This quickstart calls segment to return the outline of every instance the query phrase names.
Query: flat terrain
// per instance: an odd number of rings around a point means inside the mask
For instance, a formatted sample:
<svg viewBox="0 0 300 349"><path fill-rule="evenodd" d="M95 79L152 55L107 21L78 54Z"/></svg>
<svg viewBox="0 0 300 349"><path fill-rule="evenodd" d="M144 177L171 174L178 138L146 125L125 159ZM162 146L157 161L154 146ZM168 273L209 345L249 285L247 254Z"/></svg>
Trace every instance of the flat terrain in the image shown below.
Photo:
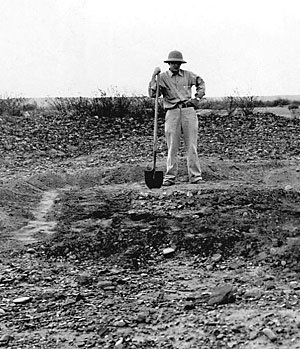
<svg viewBox="0 0 300 349"><path fill-rule="evenodd" d="M184 156L184 148L180 149L180 161L178 181L174 187L149 190L144 183L144 170L151 165L151 136L116 142L111 141L87 154L71 157L31 155L22 156L16 151L3 153L0 171L0 346L13 349L20 348L262 348L300 348L300 274L300 181L299 122L295 119L288 122L274 115L265 118L233 119L205 118L200 120L199 151L203 172L204 182L198 185L189 184ZM158 169L164 170L166 150L161 136Z"/></svg>

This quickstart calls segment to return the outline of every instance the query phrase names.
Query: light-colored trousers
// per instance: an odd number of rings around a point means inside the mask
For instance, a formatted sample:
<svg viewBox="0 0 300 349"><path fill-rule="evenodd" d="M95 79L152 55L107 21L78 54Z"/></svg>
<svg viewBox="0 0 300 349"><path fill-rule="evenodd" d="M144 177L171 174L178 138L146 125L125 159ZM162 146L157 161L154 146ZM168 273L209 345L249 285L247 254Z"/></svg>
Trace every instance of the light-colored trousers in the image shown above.
<svg viewBox="0 0 300 349"><path fill-rule="evenodd" d="M180 138L182 133L183 135L187 159L187 163L189 179L192 183L202 178L200 164L197 152L198 124L198 119L194 108L190 107L188 108L179 108L168 110L165 117L165 135L168 148L167 165L167 170L165 175L165 179L174 182L178 172L178 151L180 144Z"/></svg>

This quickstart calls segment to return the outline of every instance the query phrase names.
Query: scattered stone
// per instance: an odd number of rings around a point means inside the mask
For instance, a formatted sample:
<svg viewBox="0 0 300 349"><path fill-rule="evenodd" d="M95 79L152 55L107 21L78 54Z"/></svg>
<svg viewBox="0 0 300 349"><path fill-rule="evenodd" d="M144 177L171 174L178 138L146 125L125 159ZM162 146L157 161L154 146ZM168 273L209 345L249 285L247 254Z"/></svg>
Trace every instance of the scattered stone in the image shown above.
<svg viewBox="0 0 300 349"><path fill-rule="evenodd" d="M261 289L257 288L252 288L245 292L244 297L247 298L251 298L260 299L263 293Z"/></svg>
<svg viewBox="0 0 300 349"><path fill-rule="evenodd" d="M262 261L266 259L268 255L267 254L265 251L263 251L259 253L257 257L257 259Z"/></svg>
<svg viewBox="0 0 300 349"><path fill-rule="evenodd" d="M30 254L33 254L37 251L33 248L28 248L26 252Z"/></svg>
<svg viewBox="0 0 300 349"><path fill-rule="evenodd" d="M261 331L273 342L277 340L277 337L275 333L269 328L265 328Z"/></svg>
<svg viewBox="0 0 300 349"><path fill-rule="evenodd" d="M296 281L291 281L290 283L290 287L295 290L300 290L300 284Z"/></svg>
<svg viewBox="0 0 300 349"><path fill-rule="evenodd" d="M13 303L18 304L23 304L28 302L32 300L32 298L30 297L20 297L15 299L14 298Z"/></svg>
<svg viewBox="0 0 300 349"><path fill-rule="evenodd" d="M235 296L233 292L233 288L234 289L232 285L225 284L223 285L215 288L212 293L209 299L208 300L208 305L224 304L233 303L235 300Z"/></svg>
<svg viewBox="0 0 300 349"><path fill-rule="evenodd" d="M166 248L163 250L163 255L166 257L170 257L174 255L175 251L175 249L170 247Z"/></svg>
<svg viewBox="0 0 300 349"><path fill-rule="evenodd" d="M98 333L100 337L103 337L108 331L108 326L104 325L105 326L101 326L98 330Z"/></svg>
<svg viewBox="0 0 300 349"><path fill-rule="evenodd" d="M257 331L251 331L249 335L249 340L251 341L257 339L259 335L259 332Z"/></svg>
<svg viewBox="0 0 300 349"><path fill-rule="evenodd" d="M78 343L77 346L81 348L81 347L85 347L86 343L85 341L82 341Z"/></svg>
<svg viewBox="0 0 300 349"><path fill-rule="evenodd" d="M114 283L112 281L106 280L100 280L97 284L98 287L103 289L105 290L113 288L111 287L115 288Z"/></svg>
<svg viewBox="0 0 300 349"><path fill-rule="evenodd" d="M77 280L78 284L83 285L90 285L93 281L93 277L88 273L82 273L77 276Z"/></svg>
<svg viewBox="0 0 300 349"><path fill-rule="evenodd" d="M222 259L222 255L218 253L219 254L214 254L211 258L212 262L218 263L216 262L218 262Z"/></svg>
<svg viewBox="0 0 300 349"><path fill-rule="evenodd" d="M286 241L288 246L291 247L295 245L296 245L300 244L300 238L298 237L287 237L287 240Z"/></svg>
<svg viewBox="0 0 300 349"><path fill-rule="evenodd" d="M119 321L115 321L114 324L115 327L122 327L126 326L126 322L123 320L117 320Z"/></svg>
<svg viewBox="0 0 300 349"><path fill-rule="evenodd" d="M191 233L186 233L184 237L186 240L193 240L195 237L195 235Z"/></svg>
<svg viewBox="0 0 300 349"><path fill-rule="evenodd" d="M99 225L103 228L108 228L112 226L113 220L114 219L102 219L99 221Z"/></svg>
<svg viewBox="0 0 300 349"><path fill-rule="evenodd" d="M186 301L184 304L184 310L190 310L195 309L195 302L191 301Z"/></svg>
<svg viewBox="0 0 300 349"><path fill-rule="evenodd" d="M118 349L122 349L123 347L123 338L120 338L115 344L115 348Z"/></svg>
<svg viewBox="0 0 300 349"><path fill-rule="evenodd" d="M7 344L12 338L13 337L8 334L5 334L1 336L0 339L0 344Z"/></svg>
<svg viewBox="0 0 300 349"><path fill-rule="evenodd" d="M144 313L139 313L137 316L137 322L142 323L146 322L148 314Z"/></svg>

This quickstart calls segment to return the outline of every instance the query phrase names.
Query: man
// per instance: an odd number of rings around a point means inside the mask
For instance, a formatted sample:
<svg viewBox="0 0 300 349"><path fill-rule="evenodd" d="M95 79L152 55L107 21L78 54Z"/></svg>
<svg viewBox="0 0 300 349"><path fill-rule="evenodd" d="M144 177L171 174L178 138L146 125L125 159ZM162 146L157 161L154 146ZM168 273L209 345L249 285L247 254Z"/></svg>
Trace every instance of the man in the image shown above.
<svg viewBox="0 0 300 349"><path fill-rule="evenodd" d="M187 157L187 164L190 182L194 184L199 184L202 180L200 164L197 152L198 120L194 107L196 102L191 98L192 90L192 86L196 86L196 92L195 96L196 100L200 100L205 94L205 84L202 78L192 72L180 69L182 63L186 63L181 52L174 50L169 53L168 58L164 62L169 64L169 70L161 74L160 67L155 68L149 86L149 97L155 97L156 93L156 77L160 73L159 86L159 95L163 95L163 104L166 111L165 120L165 134L168 148L167 165L167 169L164 180L163 186L169 186L174 185L178 172L178 150L180 143L181 133L183 135Z"/></svg>

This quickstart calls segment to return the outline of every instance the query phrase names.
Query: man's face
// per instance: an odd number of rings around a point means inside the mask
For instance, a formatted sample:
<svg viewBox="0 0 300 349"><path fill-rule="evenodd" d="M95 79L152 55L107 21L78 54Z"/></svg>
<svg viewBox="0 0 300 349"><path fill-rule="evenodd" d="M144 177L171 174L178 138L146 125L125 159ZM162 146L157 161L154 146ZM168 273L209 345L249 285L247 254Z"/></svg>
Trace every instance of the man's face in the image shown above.
<svg viewBox="0 0 300 349"><path fill-rule="evenodd" d="M179 71L181 64L180 62L169 62L169 64L171 72L176 73Z"/></svg>

